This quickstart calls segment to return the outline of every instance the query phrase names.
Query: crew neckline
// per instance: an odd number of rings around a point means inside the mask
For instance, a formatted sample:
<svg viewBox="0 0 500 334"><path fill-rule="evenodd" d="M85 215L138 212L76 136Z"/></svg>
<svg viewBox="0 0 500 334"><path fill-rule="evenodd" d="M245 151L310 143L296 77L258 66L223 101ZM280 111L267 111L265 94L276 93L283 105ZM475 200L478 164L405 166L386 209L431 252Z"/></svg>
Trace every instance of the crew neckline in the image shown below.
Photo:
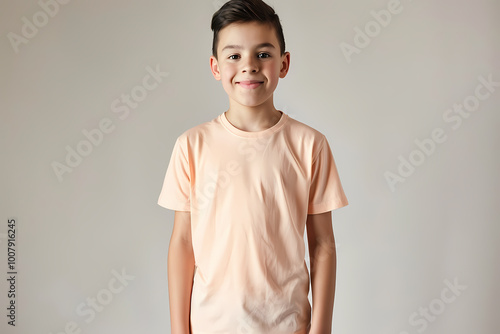
<svg viewBox="0 0 500 334"><path fill-rule="evenodd" d="M245 131L238 128L229 122L226 116L225 112L224 112L218 116L223 126L230 132L238 136L243 137L250 138L261 137L273 134L274 133L283 127L288 118L288 115L282 111L278 110L282 114L278 122L269 128L259 131Z"/></svg>

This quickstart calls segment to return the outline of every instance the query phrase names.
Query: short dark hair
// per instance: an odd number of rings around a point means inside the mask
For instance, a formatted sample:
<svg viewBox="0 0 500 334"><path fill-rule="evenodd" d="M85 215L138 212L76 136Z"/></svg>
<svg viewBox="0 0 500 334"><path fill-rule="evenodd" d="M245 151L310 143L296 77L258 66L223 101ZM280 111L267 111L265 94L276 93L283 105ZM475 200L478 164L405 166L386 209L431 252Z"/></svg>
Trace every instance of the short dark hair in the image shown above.
<svg viewBox="0 0 500 334"><path fill-rule="evenodd" d="M282 27L278 16L275 12L274 9L261 0L230 0L223 5L218 11L214 13L211 23L211 28L214 32L212 48L212 54L217 58L218 37L220 30L233 23L248 22L257 22L270 24L275 30L280 45L281 55L285 54L285 41Z"/></svg>

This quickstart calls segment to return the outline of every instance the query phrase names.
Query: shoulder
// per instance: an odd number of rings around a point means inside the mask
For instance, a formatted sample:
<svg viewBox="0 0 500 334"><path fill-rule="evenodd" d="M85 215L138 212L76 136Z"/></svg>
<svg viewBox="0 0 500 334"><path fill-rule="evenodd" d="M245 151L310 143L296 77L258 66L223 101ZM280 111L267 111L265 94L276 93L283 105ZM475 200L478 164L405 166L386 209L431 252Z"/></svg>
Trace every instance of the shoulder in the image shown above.
<svg viewBox="0 0 500 334"><path fill-rule="evenodd" d="M321 152L326 152L327 154L330 150L330 146L326 137L323 133L309 125L295 119L289 117L287 131L287 141L294 147L295 147L299 155L307 159L310 163L314 163L320 155Z"/></svg>
<svg viewBox="0 0 500 334"><path fill-rule="evenodd" d="M302 122L288 116L288 122L287 130L292 137L301 142L322 146L326 138L324 134L318 130Z"/></svg>
<svg viewBox="0 0 500 334"><path fill-rule="evenodd" d="M190 143L194 143L203 140L217 132L221 130L219 116L217 116L211 120L202 123L188 129L183 132L177 137L177 141L186 145Z"/></svg>

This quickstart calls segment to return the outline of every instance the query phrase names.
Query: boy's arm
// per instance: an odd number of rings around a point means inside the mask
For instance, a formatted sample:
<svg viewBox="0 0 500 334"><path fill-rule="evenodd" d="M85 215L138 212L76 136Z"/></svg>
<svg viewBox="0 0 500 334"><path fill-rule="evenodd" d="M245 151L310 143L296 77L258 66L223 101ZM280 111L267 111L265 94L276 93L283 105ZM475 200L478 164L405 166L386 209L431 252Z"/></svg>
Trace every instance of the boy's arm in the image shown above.
<svg viewBox="0 0 500 334"><path fill-rule="evenodd" d="M171 334L190 334L190 318L191 296L195 264L191 236L191 217L190 212L179 211L175 211L174 226L169 246L168 257L168 283L170 311L171 329Z"/></svg>
<svg viewBox="0 0 500 334"><path fill-rule="evenodd" d="M336 257L335 242L333 232L331 211L319 214L312 214L308 215L306 224L310 258L311 283L312 291L312 314L310 334L330 334L332 329L332 320L335 291L336 269Z"/></svg>

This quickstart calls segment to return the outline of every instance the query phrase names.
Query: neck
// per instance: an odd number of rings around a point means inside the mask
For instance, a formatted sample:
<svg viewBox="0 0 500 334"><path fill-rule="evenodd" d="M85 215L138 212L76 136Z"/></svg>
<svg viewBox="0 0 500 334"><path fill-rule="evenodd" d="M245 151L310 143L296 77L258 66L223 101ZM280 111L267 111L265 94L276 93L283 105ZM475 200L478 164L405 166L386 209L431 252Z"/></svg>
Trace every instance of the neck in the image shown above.
<svg viewBox="0 0 500 334"><path fill-rule="evenodd" d="M280 119L283 114L274 107L273 102L253 107L244 106L230 100L230 108L225 113L229 122L236 127L244 131L255 132L267 129L275 125Z"/></svg>

